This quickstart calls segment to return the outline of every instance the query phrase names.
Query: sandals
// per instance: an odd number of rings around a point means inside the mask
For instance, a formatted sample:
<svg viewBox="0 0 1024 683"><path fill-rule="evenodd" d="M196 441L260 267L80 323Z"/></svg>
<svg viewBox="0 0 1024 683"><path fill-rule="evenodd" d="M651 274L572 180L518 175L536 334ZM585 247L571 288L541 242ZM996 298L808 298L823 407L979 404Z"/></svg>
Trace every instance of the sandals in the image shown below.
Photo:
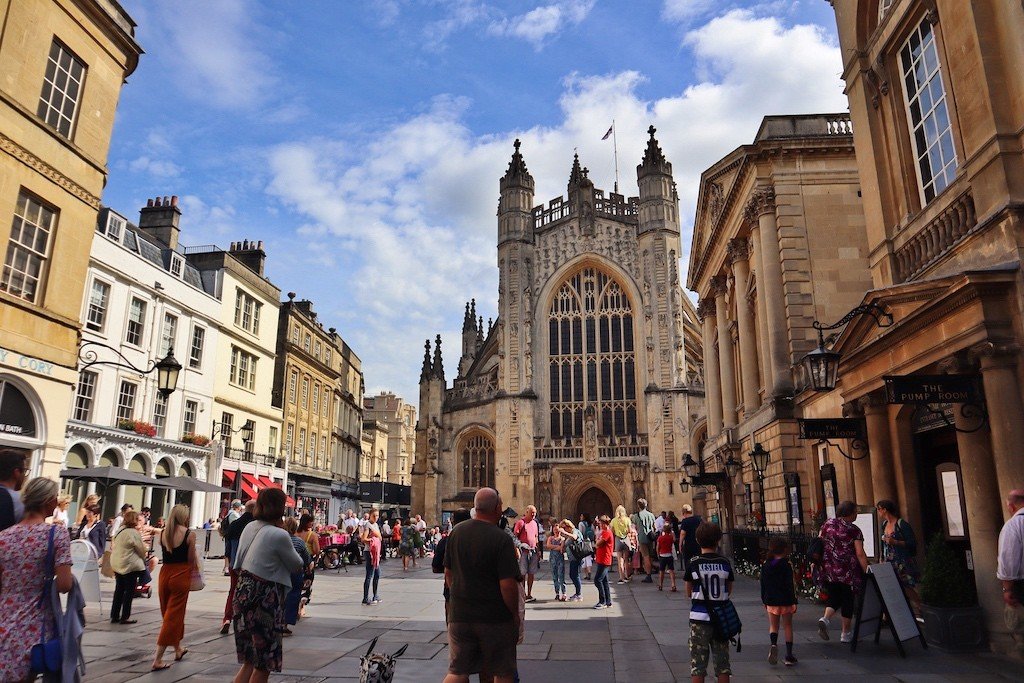
<svg viewBox="0 0 1024 683"><path fill-rule="evenodd" d="M228 634L229 630L230 630L231 622L225 622L222 626L220 630L220 635L224 635Z"/></svg>
<svg viewBox="0 0 1024 683"><path fill-rule="evenodd" d="M171 668L172 665L169 663L163 663L159 665L155 665L155 664L151 667L151 671L156 672L165 670Z"/></svg>
<svg viewBox="0 0 1024 683"><path fill-rule="evenodd" d="M189 652L189 651L186 647L180 654L176 654L174 658L175 658L175 661L181 661Z"/></svg>
<svg viewBox="0 0 1024 683"><path fill-rule="evenodd" d="M663 588L660 584L658 587L658 591L663 591Z"/></svg>
<svg viewBox="0 0 1024 683"><path fill-rule="evenodd" d="M670 592L677 592L677 588L676 586L672 586L670 590L672 591Z"/></svg>

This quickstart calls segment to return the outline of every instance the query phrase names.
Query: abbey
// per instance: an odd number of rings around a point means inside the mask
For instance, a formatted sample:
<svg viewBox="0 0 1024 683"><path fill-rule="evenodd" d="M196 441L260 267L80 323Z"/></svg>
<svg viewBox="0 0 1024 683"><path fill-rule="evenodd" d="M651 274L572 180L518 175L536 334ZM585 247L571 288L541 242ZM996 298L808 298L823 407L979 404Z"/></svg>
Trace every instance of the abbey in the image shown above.
<svg viewBox="0 0 1024 683"><path fill-rule="evenodd" d="M634 510L636 498L647 497L654 509L678 509L690 496L679 489L685 452L691 452L690 425L703 410L703 385L696 311L681 289L678 271L680 236L678 198L672 173L651 127L647 147L637 171L639 198L597 190L576 156L565 196L534 207L534 184L517 141L508 169L499 184L497 251L499 276L498 319L485 325L473 302L467 304L457 374L451 387L446 382L440 338L426 344L420 383L420 415L417 423L411 506L429 519L441 520L446 512L471 504L473 492L482 485L495 486L515 511L534 503L541 514L575 518L580 514L610 514L618 503Z"/></svg>

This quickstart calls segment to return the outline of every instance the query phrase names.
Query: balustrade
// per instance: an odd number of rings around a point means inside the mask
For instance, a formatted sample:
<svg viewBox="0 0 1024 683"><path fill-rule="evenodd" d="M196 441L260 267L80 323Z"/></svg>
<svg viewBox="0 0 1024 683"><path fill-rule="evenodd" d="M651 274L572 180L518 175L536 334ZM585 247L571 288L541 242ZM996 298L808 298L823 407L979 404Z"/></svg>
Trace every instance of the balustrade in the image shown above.
<svg viewBox="0 0 1024 683"><path fill-rule="evenodd" d="M897 282L903 282L914 278L940 258L956 243L971 232L978 225L973 199L969 192L965 192L934 218L894 253L895 278Z"/></svg>

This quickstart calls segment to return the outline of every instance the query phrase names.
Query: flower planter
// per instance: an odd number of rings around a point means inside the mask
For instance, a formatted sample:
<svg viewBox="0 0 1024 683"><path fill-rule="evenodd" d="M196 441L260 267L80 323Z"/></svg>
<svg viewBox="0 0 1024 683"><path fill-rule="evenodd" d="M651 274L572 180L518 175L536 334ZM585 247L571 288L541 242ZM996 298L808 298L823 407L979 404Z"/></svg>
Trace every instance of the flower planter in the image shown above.
<svg viewBox="0 0 1024 683"><path fill-rule="evenodd" d="M982 609L978 606L962 607L935 607L923 604L921 608L924 621L922 632L928 644L946 651L962 652L983 649L987 642Z"/></svg>

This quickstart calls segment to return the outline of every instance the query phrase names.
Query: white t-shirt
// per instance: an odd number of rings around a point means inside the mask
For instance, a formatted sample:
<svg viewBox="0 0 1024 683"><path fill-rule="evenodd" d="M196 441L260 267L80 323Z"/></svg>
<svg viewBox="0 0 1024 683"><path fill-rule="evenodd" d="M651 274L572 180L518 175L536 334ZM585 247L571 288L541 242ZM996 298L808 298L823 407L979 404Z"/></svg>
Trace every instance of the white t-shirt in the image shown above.
<svg viewBox="0 0 1024 683"><path fill-rule="evenodd" d="M655 520L655 528L659 535L662 531L665 524L665 519L659 515Z"/></svg>
<svg viewBox="0 0 1024 683"><path fill-rule="evenodd" d="M381 529L382 535L386 537L389 537L391 533L391 528L385 520Z"/></svg>
<svg viewBox="0 0 1024 683"><path fill-rule="evenodd" d="M69 517L67 511L57 507L54 511L52 517L54 523L61 523L67 528L69 521Z"/></svg>
<svg viewBox="0 0 1024 683"><path fill-rule="evenodd" d="M118 514L114 520L110 532L110 537L113 538L117 533L123 524L123 515Z"/></svg>
<svg viewBox="0 0 1024 683"><path fill-rule="evenodd" d="M352 517L344 519L343 524L344 529L349 533L356 529L359 524L359 520L355 517Z"/></svg>
<svg viewBox="0 0 1024 683"><path fill-rule="evenodd" d="M419 532L424 532L427 527L426 522L422 520L415 523L415 529Z"/></svg>

